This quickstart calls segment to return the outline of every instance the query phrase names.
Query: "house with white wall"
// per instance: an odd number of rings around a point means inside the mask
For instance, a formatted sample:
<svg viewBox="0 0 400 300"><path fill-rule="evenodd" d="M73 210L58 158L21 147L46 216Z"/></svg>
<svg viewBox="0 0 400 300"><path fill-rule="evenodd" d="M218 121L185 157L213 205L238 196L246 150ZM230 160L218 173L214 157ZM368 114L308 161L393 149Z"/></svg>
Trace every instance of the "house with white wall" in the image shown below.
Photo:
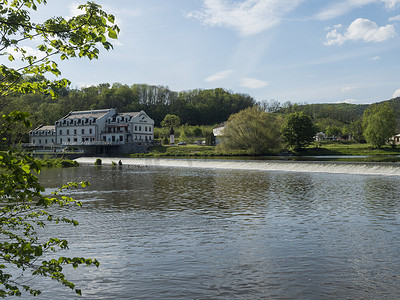
<svg viewBox="0 0 400 300"><path fill-rule="evenodd" d="M217 145L221 143L223 139L224 133L223 135L223 131L225 127L225 123L223 123L213 128L213 134L215 138L215 145Z"/></svg>
<svg viewBox="0 0 400 300"><path fill-rule="evenodd" d="M64 147L76 148L88 152L115 153L113 154L145 151L154 140L154 121L144 111L136 112L118 113L113 108L97 110L77 111L71 112L62 118L56 121L53 127L53 141L55 147L66 148ZM39 126L38 128L30 132L30 144L40 145L38 137L43 135Z"/></svg>
<svg viewBox="0 0 400 300"><path fill-rule="evenodd" d="M56 141L55 126L49 125L51 126L47 126L41 125L29 132L30 136L30 143L33 145L37 146L50 147L54 145Z"/></svg>

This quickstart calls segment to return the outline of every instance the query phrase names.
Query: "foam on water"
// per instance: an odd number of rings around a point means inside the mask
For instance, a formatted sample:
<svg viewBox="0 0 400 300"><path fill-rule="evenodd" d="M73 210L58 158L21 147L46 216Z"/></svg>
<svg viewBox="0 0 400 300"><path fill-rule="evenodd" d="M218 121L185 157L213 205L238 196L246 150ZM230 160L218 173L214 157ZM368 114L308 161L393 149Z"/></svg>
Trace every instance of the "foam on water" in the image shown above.
<svg viewBox="0 0 400 300"><path fill-rule="evenodd" d="M111 164L120 160L123 165L135 166L152 167L156 166L161 167L205 168L214 169L248 170L267 171L296 172L317 173L355 174L362 175L373 175L400 176L400 165L397 163L360 163L324 162L267 161L216 160L198 159L168 159L146 158L102 158L102 164ZM75 160L82 164L94 164L96 157L82 157Z"/></svg>

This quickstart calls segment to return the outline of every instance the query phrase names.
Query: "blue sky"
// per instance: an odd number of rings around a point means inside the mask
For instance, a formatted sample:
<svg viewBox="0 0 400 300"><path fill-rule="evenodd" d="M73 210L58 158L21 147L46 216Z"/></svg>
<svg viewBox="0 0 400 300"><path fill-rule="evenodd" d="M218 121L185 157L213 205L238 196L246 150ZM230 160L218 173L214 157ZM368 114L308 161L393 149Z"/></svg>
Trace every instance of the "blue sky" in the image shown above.
<svg viewBox="0 0 400 300"><path fill-rule="evenodd" d="M75 59L60 63L63 77L70 79L73 87L119 82L125 84L143 83L166 86L175 91L221 87L236 92L249 94L258 101L269 100L314 103L333 103L337 102L370 103L389 99L400 94L400 0L178 0L96 0L108 12L114 14L121 31L113 52L102 51L100 60L92 61ZM40 12L43 16L71 16L80 2L48 0L48 6Z"/></svg>

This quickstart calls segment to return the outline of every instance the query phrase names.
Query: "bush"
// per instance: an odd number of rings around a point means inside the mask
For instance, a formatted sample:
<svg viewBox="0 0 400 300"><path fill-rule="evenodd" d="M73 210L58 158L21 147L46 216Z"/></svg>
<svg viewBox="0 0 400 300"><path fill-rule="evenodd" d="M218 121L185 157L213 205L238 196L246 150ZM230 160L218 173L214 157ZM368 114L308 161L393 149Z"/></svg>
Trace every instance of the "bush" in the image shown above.
<svg viewBox="0 0 400 300"><path fill-rule="evenodd" d="M97 158L94 164L97 165L102 165L102 160L99 158Z"/></svg>

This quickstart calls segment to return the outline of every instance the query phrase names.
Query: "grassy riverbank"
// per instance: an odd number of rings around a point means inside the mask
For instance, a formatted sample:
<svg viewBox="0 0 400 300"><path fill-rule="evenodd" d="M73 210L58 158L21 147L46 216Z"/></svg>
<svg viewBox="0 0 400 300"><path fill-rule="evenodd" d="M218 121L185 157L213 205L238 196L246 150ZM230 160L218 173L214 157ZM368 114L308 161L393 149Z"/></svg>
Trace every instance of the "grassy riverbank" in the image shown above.
<svg viewBox="0 0 400 300"><path fill-rule="evenodd" d="M325 142L321 143L316 143L306 149L299 152L291 153L290 154L297 157L298 156L377 156L400 155L400 148L394 148L390 146L386 146L379 149L373 149L369 144L333 142ZM254 156L254 154L249 153L246 151L240 150L225 152L218 151L216 147L208 146L187 145L185 146L156 146L148 154L131 154L131 157L196 157L241 156ZM273 156L282 155L282 153L271 153L267 155Z"/></svg>
<svg viewBox="0 0 400 300"><path fill-rule="evenodd" d="M315 144L300 152L299 155L319 155L323 156L330 155L345 155L358 156L363 155L367 156L390 155L400 155L400 148L394 148L390 146L385 146L379 149L377 148L372 148L369 144L361 143L332 142L322 142L324 143Z"/></svg>

